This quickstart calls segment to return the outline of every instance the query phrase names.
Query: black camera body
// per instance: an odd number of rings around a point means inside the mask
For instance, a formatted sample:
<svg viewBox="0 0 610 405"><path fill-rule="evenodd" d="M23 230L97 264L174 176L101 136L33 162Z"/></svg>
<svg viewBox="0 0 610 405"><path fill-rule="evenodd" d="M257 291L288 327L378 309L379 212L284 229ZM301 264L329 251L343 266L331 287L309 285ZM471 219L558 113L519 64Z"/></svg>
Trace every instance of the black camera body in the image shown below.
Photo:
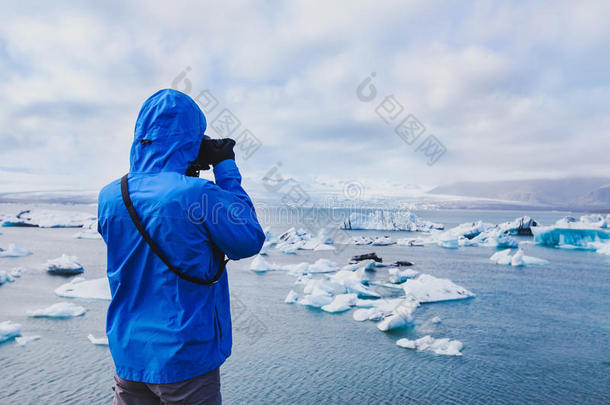
<svg viewBox="0 0 610 405"><path fill-rule="evenodd" d="M234 141L228 138L220 139L213 139L207 138L202 141L196 160L190 163L190 164L186 171L186 176L195 177L199 177L200 171L205 170L209 170L211 165L213 165L213 156L215 152L224 148L227 143L234 143Z"/></svg>

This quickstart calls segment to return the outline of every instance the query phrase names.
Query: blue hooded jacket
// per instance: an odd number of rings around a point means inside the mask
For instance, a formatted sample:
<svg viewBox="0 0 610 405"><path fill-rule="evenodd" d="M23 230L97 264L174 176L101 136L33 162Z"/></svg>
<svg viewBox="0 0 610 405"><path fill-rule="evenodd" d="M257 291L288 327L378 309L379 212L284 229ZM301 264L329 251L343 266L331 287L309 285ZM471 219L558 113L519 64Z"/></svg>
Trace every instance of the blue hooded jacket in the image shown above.
<svg viewBox="0 0 610 405"><path fill-rule="evenodd" d="M117 375L123 379L151 383L172 383L196 377L219 367L231 353L232 338L228 282L226 270L216 284L209 286L195 284L178 277L152 251L137 230L121 198L120 179L101 189L98 205L98 230L107 244L107 271L112 297L108 310L106 329ZM241 186L241 176L234 160L225 160L214 167L215 183L202 179L184 176L190 161L195 160L206 129L206 120L200 109L189 96L175 90L160 90L144 103L136 123L128 185L134 207L145 228L173 265L189 275L209 280L213 278L223 259L222 251L231 259L237 260L257 254L264 241L264 234L258 222L252 202Z"/></svg>

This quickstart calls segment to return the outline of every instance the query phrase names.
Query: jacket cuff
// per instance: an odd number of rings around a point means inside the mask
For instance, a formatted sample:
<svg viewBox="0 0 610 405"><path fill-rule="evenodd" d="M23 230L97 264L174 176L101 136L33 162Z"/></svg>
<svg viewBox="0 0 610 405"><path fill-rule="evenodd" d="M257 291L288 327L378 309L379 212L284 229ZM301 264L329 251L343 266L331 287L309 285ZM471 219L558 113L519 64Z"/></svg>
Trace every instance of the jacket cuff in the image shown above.
<svg viewBox="0 0 610 405"><path fill-rule="evenodd" d="M239 172L236 164L233 159L228 159L219 163L213 167L213 171L216 178L220 178L230 176L232 171L239 176Z"/></svg>

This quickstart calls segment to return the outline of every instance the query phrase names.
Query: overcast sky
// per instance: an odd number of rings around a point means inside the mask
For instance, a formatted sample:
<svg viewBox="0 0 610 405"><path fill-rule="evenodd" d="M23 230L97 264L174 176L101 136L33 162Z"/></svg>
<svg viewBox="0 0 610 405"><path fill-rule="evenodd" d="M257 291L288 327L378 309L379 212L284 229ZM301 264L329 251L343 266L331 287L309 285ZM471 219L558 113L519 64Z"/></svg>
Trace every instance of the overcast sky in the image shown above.
<svg viewBox="0 0 610 405"><path fill-rule="evenodd" d="M175 78L188 67L187 81L179 80L176 86L195 97L206 88L218 99L218 106L207 115L210 123L226 107L242 122L235 135L248 128L263 144L248 160L240 150L237 159L246 177L261 178L278 161L283 174L307 181L353 180L371 182L430 185L463 180L488 180L610 174L610 73L610 1L570 1L526 2L520 1L427 1L317 2L313 1L217 2L203 6L200 2L89 2L4 2L0 19L0 191L69 188L94 189L126 173L135 120L142 102L158 89L170 87ZM425 132L410 146L394 132L395 125L410 113L425 126ZM377 115L376 108L390 94L405 108L390 125ZM433 134L447 150L431 167L420 146ZM366 102L357 97L357 86L374 71L375 99Z"/></svg>

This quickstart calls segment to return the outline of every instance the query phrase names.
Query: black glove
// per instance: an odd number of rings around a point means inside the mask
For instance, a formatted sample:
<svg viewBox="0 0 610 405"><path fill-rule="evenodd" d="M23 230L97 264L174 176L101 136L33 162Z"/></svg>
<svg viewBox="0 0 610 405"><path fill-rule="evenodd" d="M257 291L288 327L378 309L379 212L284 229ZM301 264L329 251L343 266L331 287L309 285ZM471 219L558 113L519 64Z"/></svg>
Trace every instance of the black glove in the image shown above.
<svg viewBox="0 0 610 405"><path fill-rule="evenodd" d="M236 143L233 139L227 138L222 139L211 139L203 141L205 146L203 147L207 153L210 165L215 166L224 160L235 159L235 154L233 150Z"/></svg>
<svg viewBox="0 0 610 405"><path fill-rule="evenodd" d="M235 142L234 140L229 138L219 139L211 139L207 138L202 141L196 161L191 162L186 172L186 176L199 177L199 170L210 170L210 164L214 166L225 160L231 159L235 159L235 155L233 149Z"/></svg>

